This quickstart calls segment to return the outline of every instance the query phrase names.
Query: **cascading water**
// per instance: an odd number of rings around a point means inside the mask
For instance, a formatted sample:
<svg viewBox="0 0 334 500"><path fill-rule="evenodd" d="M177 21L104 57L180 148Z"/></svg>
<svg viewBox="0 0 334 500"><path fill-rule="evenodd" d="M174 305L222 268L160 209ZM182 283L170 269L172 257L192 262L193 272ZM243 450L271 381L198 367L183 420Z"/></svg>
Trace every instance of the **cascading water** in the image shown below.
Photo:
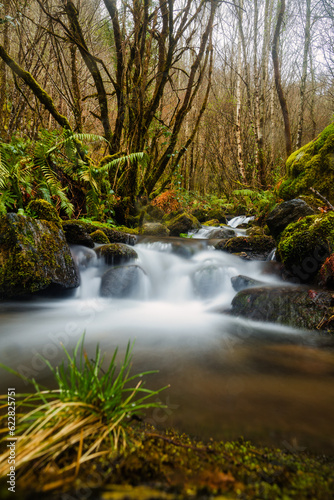
<svg viewBox="0 0 334 500"><path fill-rule="evenodd" d="M145 238L134 247L139 257L133 262L141 270L138 281L129 296L121 298L104 298L100 296L101 279L107 268L91 249L77 246L72 251L81 271L81 286L70 299L37 299L33 301L1 304L0 347L1 361L26 376L44 380L48 373L40 355L55 364L63 357L61 343L69 349L77 343L83 331L86 331L86 348L93 357L97 341L107 353L106 362L117 345L123 351L129 339L135 340L134 361L137 369L159 369L160 373L147 383L150 387L171 384L171 389L161 396L168 407L164 414L150 416L153 424L172 426L205 437L234 438L242 434L261 442L280 444L296 438L301 445L317 449L334 449L331 416L334 412L334 357L331 350L323 351L316 335L281 326L254 322L228 315L234 293L230 278L241 274L272 284L279 284L278 278L267 273L268 263L246 261L224 252L213 250L205 241L193 239L173 238L156 241L152 238ZM13 377L0 380L1 390L6 391L8 384L18 386ZM321 413L322 426L317 425ZM309 363L310 355L314 363Z"/></svg>

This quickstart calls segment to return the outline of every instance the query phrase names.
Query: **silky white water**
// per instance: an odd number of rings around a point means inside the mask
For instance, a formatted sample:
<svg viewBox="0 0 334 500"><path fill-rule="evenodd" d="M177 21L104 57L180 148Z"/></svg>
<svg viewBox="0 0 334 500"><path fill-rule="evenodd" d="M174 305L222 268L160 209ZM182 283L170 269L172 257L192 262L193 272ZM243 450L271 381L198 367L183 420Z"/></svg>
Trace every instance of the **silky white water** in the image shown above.
<svg viewBox="0 0 334 500"><path fill-rule="evenodd" d="M280 286L279 278L267 273L268 263L244 261L238 257L181 238L177 240L140 243L135 246L138 257L135 262L143 271L139 285L130 297L121 299L101 298L99 294L102 276L107 267L96 258L94 250L76 246L72 250L81 272L81 286L70 299L39 298L32 301L4 303L0 305L0 361L26 376L47 382L49 372L40 355L56 365L63 357L62 344L70 351L85 330L87 351L93 357L97 342L106 353L106 361L110 359L115 347L119 346L121 356L129 340L135 340L134 355L134 368L141 370L159 369L160 373L146 383L151 388L171 383L171 388L161 397L168 407L163 418L150 417L156 425L174 426L202 437L234 438L241 434L261 442L276 443L297 438L304 446L334 448L330 412L334 413L334 357L330 348L325 351L316 335L277 325L251 322L244 318L234 318L228 314L234 293L230 278L241 274ZM6 391L8 385L21 387L13 376L1 374L1 389ZM323 366L319 373L317 365L303 362L309 354ZM322 427L317 424L321 411Z"/></svg>

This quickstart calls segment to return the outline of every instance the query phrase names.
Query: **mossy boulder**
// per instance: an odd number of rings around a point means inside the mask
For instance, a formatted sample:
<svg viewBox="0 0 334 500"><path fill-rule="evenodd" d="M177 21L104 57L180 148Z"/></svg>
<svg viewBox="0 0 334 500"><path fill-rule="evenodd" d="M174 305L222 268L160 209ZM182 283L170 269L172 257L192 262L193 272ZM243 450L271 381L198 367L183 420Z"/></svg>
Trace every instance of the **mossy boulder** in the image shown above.
<svg viewBox="0 0 334 500"><path fill-rule="evenodd" d="M310 194L310 188L312 187L329 200L333 205L334 201L334 123L324 129L318 137L295 152L289 157L286 164L287 172L286 177L280 187L279 192L279 196L285 200L295 198L301 194Z"/></svg>
<svg viewBox="0 0 334 500"><path fill-rule="evenodd" d="M251 236L247 238L245 237L234 237L227 240L222 240L215 245L216 250L223 250L235 254L246 253L247 256L252 259L262 260L266 260L269 254L275 247L275 242L273 238L268 236Z"/></svg>
<svg viewBox="0 0 334 500"><path fill-rule="evenodd" d="M299 219L309 215L314 215L314 211L304 200L298 199L294 199L282 203L277 206L271 211L266 220L267 225L273 237L277 240L285 228L291 223L298 221Z"/></svg>
<svg viewBox="0 0 334 500"><path fill-rule="evenodd" d="M137 265L126 265L124 266L120 266L114 267L105 272L105 273L102 277L100 291L100 296L108 298L122 298L132 296L140 291L140 284L145 275L145 273L141 267Z"/></svg>
<svg viewBox="0 0 334 500"><path fill-rule="evenodd" d="M195 208L190 211L190 214L196 218L199 222L203 223L208 220L208 210L203 208Z"/></svg>
<svg viewBox="0 0 334 500"><path fill-rule="evenodd" d="M314 290L303 287L273 287L265 286L263 287L251 288L240 291L233 299L231 313L236 316L242 316L252 320L278 323L298 328L303 328L313 330L320 329L325 331L334 332L334 323L333 319L334 309L334 300L331 292Z"/></svg>
<svg viewBox="0 0 334 500"><path fill-rule="evenodd" d="M334 251L334 213L310 216L305 217L301 220L291 224L283 231L277 249L277 256L283 263L288 271L292 273L296 282L310 282L314 279L324 262Z"/></svg>
<svg viewBox="0 0 334 500"><path fill-rule="evenodd" d="M227 222L225 215L221 209L219 208L215 208L208 211L206 216L206 220L217 220L220 222L218 223L226 224Z"/></svg>
<svg viewBox="0 0 334 500"><path fill-rule="evenodd" d="M211 226L215 227L220 225L220 223L218 219L211 219L202 223L203 226Z"/></svg>
<svg viewBox="0 0 334 500"><path fill-rule="evenodd" d="M121 263L124 263L137 258L138 256L134 249L127 246L127 245L119 243L112 243L114 244L109 244L96 248L96 253L99 258L103 258L107 265L117 265Z"/></svg>
<svg viewBox="0 0 334 500"><path fill-rule="evenodd" d="M90 234L90 236L94 243L101 244L109 244L110 242L108 238L105 233L101 230L96 230Z"/></svg>
<svg viewBox="0 0 334 500"><path fill-rule="evenodd" d="M0 299L4 300L41 291L49 288L65 290L75 288L80 285L78 270L74 263L64 234L54 222L37 220L32 218L10 213L0 218Z"/></svg>
<svg viewBox="0 0 334 500"><path fill-rule="evenodd" d="M47 221L54 222L58 227L62 228L62 221L55 207L53 207L50 203L45 200L41 199L31 200L26 209L26 210L31 216L41 220L45 220Z"/></svg>
<svg viewBox="0 0 334 500"><path fill-rule="evenodd" d="M63 228L65 233L66 239L69 244L76 245L81 245L90 248L94 248L94 242L89 233L85 229L84 227L71 221L65 221L63 224Z"/></svg>
<svg viewBox="0 0 334 500"><path fill-rule="evenodd" d="M108 225L96 222L92 223L87 222L78 220L73 220L69 221L64 221L63 225L65 232L68 231L69 226L74 226L82 228L83 231L90 235L97 230L103 231L108 238L111 243L122 243L132 245L134 245L136 241L136 237L127 233L108 227Z"/></svg>
<svg viewBox="0 0 334 500"><path fill-rule="evenodd" d="M197 219L193 216L185 212L181 213L169 219L164 218L164 222L165 222L170 232L170 236L178 236L182 233L186 233L191 230L200 229L201 225Z"/></svg>
<svg viewBox="0 0 334 500"><path fill-rule="evenodd" d="M144 223L142 227L141 226L140 234L146 235L157 236L167 236L171 233L170 232L166 225L161 223L153 222L149 223Z"/></svg>

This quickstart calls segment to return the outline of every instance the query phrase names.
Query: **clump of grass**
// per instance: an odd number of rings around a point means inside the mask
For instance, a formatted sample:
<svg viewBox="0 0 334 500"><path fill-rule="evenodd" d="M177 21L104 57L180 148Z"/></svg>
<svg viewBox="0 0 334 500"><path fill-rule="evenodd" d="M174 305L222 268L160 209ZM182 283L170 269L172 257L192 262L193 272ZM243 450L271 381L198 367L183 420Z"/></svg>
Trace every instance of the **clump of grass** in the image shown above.
<svg viewBox="0 0 334 500"><path fill-rule="evenodd" d="M143 376L156 372L148 371L130 376L133 344L128 343L123 362L118 372L116 362L117 348L107 369L102 369L104 358L98 345L94 360L89 360L84 348L84 334L74 349L72 356L64 347L67 364L64 360L58 367L54 368L44 359L51 371L59 388L55 390L48 390L42 387L33 379L28 381L34 385L36 393L17 395L16 416L16 470L21 470L23 474L28 469L41 469L61 456L67 456L62 472L73 470L76 476L82 463L100 456L123 450L131 440L128 430L131 418L140 414L148 408L164 406L159 402L151 399L165 388L154 391L143 387ZM0 478L8 473L8 451L0 455ZM6 414L0 418L0 433L5 435L1 441L7 443L8 434ZM20 376L17 372L1 364L5 369ZM7 400L7 395L0 398ZM2 409L8 405L2 404Z"/></svg>

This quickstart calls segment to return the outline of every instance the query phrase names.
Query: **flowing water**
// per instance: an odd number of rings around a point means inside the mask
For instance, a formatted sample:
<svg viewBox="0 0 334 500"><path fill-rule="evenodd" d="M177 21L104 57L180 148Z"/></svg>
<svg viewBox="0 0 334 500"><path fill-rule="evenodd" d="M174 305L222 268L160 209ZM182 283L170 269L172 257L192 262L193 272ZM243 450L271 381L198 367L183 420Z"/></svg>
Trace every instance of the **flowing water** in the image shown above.
<svg viewBox="0 0 334 500"><path fill-rule="evenodd" d="M159 373L148 377L147 386L154 388L169 384L171 388L161 393L161 399L168 407L164 410L155 410L146 418L157 426L174 427L202 438L232 439L242 435L258 443L273 444L295 451L305 448L315 451L332 453L334 449L333 419L334 413L334 343L330 337L276 325L255 322L229 316L230 303L235 293L231 285L231 277L242 274L279 286L279 279L270 273L270 262L250 262L220 251L215 251L205 239L166 238L159 241L146 236L135 247L138 257L135 263L143 269L141 281L130 297L122 299L106 299L99 296L101 277L106 268L96 257L94 251L81 247L73 247L72 252L81 270L81 285L73 297L60 299L40 298L29 301L1 303L0 308L0 361L28 376L43 382L48 381L48 371L40 354L55 364L63 357L61 343L71 350L85 330L87 352L93 357L97 342L106 354L106 362L111 358L114 348L119 345L121 357L129 340L134 340L134 371L158 369ZM8 386L26 391L24 384L5 372L1 372L1 390L6 391Z"/></svg>

